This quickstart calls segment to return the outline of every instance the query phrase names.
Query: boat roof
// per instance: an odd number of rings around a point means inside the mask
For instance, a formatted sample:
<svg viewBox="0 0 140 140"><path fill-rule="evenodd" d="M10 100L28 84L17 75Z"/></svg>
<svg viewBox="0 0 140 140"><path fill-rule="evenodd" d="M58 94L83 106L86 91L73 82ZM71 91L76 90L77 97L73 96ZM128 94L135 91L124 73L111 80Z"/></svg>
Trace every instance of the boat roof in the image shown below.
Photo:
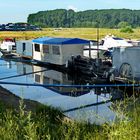
<svg viewBox="0 0 140 140"><path fill-rule="evenodd" d="M67 44L65 45L72 44L88 44L91 42L88 40L86 40L78 38L61 38L47 37L41 37L43 38L38 38L31 41L34 43L42 44L55 45L62 45Z"/></svg>

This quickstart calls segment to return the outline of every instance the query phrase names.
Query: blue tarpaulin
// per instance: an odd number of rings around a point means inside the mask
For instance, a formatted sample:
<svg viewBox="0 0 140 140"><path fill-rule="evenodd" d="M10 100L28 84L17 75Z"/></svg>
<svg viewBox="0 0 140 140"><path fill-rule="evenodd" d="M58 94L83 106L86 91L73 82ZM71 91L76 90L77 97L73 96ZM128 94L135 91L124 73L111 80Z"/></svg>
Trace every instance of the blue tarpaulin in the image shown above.
<svg viewBox="0 0 140 140"><path fill-rule="evenodd" d="M32 40L33 43L44 44L53 45L57 45L72 44L89 44L90 42L90 41L82 39L76 38L60 38L46 37L41 37L43 38L39 38Z"/></svg>

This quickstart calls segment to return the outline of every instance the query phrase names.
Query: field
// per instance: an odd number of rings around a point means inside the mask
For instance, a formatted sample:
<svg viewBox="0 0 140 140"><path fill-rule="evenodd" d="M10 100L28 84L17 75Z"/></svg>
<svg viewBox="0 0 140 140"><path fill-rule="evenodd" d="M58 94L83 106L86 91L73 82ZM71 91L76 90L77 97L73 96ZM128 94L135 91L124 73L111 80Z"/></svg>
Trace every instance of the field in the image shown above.
<svg viewBox="0 0 140 140"><path fill-rule="evenodd" d="M97 38L97 29L95 28L62 28L58 29L50 28L46 28L41 31L15 31L17 32L11 31L1 31L0 34L0 40L4 40L3 39L8 37L11 38L16 38L17 40L26 39L32 39L45 36L60 37L74 37L86 39L92 39L96 40ZM109 34L115 35L115 36L124 38L129 39L135 39L139 40L140 38L140 29L134 29L134 33L123 33L118 29L108 29L100 28L99 31L99 37L100 39L104 37Z"/></svg>

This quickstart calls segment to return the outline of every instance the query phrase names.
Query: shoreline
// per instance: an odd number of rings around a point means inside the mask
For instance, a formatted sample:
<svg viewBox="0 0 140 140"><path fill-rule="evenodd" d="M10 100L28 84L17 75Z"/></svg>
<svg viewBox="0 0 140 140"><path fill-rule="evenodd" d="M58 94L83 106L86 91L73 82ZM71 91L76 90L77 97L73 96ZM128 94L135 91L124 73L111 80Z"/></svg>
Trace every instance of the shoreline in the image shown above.
<svg viewBox="0 0 140 140"><path fill-rule="evenodd" d="M4 88L1 86L0 87L0 102L2 102L5 106L16 109L18 110L20 105L20 102L22 99L25 107L26 112L27 111L34 111L32 112L36 111L37 108L42 105L42 104L36 101L35 101L28 99L23 99L17 96L8 90Z"/></svg>

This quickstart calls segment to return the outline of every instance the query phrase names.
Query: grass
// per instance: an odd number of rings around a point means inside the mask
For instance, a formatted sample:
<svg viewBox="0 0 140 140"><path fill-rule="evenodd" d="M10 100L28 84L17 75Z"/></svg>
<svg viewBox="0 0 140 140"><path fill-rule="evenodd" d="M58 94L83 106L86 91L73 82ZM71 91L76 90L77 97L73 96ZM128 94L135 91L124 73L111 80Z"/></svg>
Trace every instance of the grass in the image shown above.
<svg viewBox="0 0 140 140"><path fill-rule="evenodd" d="M0 34L0 40L4 40L3 39L8 37L12 38L16 38L17 40L26 39L32 39L44 36L61 37L74 37L86 39L97 39L97 29L95 28L64 28L61 30L59 30L57 31L52 28L46 28L41 31L23 31L25 32L17 31L1 31ZM104 37L108 34L112 34L116 36L128 39L139 39L140 37L140 28L134 29L134 33L123 33L118 29L108 29L100 28L99 31L99 37L100 39Z"/></svg>
<svg viewBox="0 0 140 140"><path fill-rule="evenodd" d="M0 139L7 140L42 140L129 140L129 139L133 140L137 140L139 139L140 127L139 125L140 121L139 114L140 116L140 108L136 105L138 102L138 100L133 98L129 98L122 101L118 101L113 104L113 108L115 112L117 112L118 116L123 116L118 119L117 117L112 124L110 124L106 123L100 126L94 125L96 124L91 124L84 122L80 123L73 121L69 121L64 120L64 117L60 111L50 107L45 106L41 106L37 108L36 112L26 112L24 109L24 105L21 99L19 110L18 113L16 110L9 108L5 107L5 105L1 103L0 106ZM131 111L128 111L128 107L130 109L131 107Z"/></svg>

